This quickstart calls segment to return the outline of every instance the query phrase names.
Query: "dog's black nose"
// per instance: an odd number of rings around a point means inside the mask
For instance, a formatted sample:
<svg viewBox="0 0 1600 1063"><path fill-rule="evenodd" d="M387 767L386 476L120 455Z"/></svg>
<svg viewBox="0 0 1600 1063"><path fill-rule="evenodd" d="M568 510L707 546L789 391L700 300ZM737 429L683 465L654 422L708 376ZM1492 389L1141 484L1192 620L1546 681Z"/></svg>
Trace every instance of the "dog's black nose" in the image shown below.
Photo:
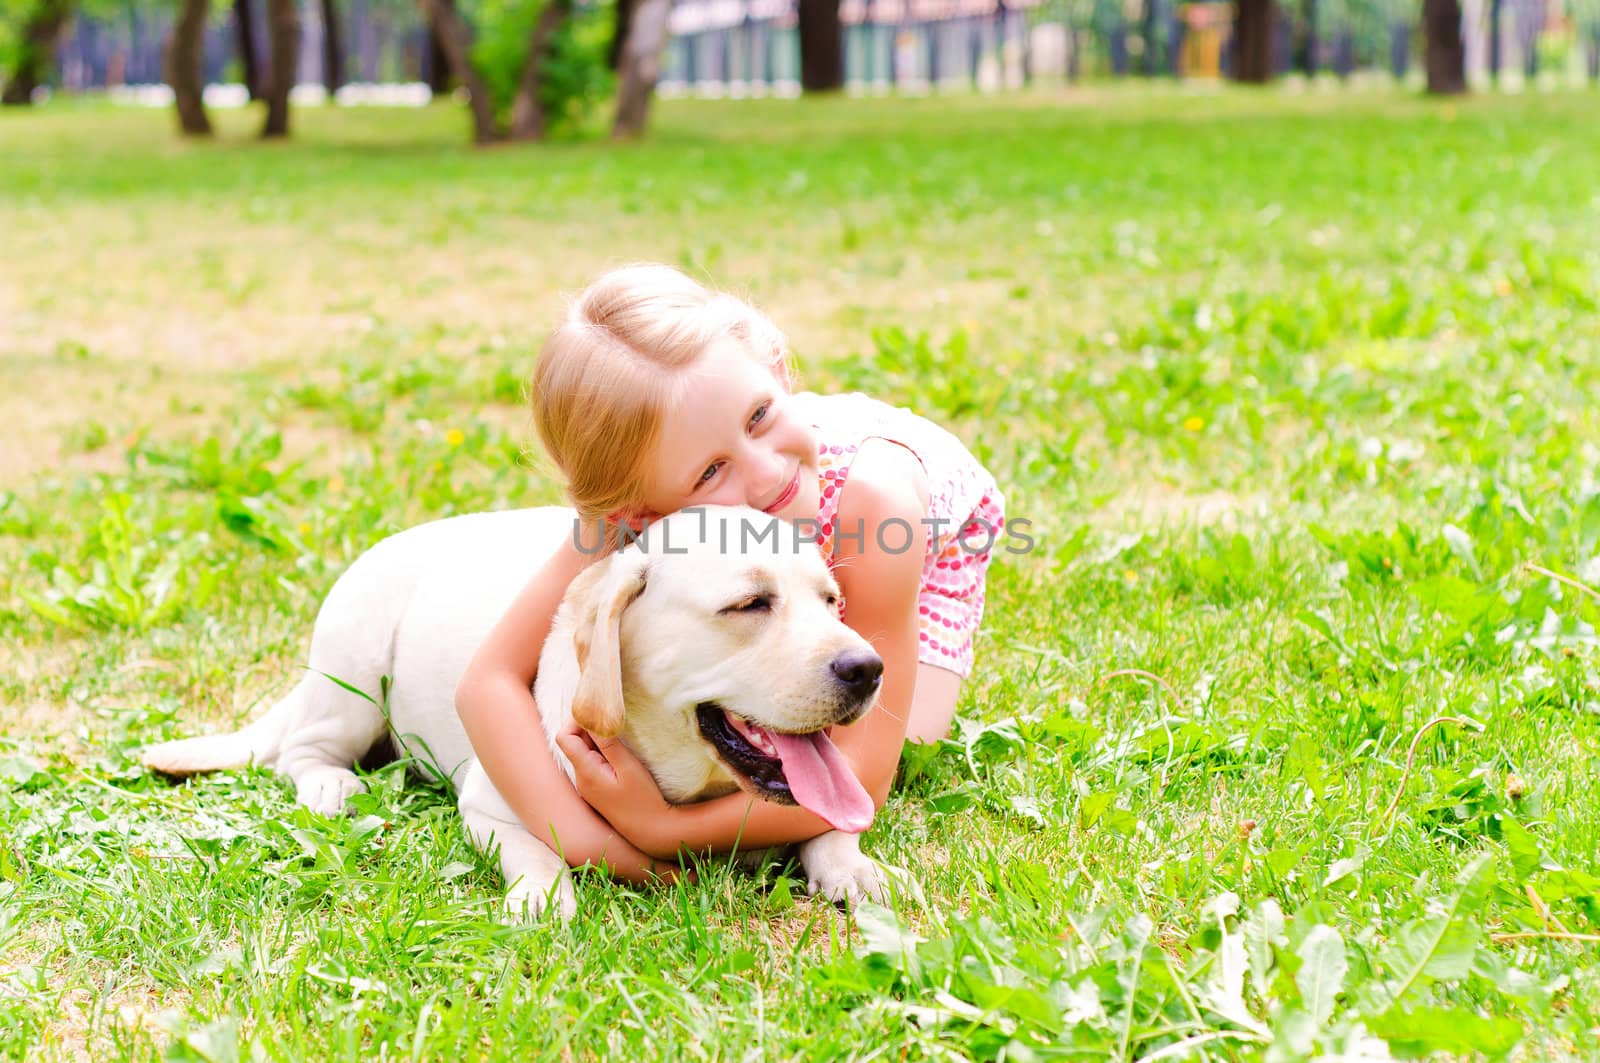
<svg viewBox="0 0 1600 1063"><path fill-rule="evenodd" d="M856 651L842 654L831 662L831 671L853 696L864 699L875 691L880 683L883 670L883 660L871 650L863 652Z"/></svg>

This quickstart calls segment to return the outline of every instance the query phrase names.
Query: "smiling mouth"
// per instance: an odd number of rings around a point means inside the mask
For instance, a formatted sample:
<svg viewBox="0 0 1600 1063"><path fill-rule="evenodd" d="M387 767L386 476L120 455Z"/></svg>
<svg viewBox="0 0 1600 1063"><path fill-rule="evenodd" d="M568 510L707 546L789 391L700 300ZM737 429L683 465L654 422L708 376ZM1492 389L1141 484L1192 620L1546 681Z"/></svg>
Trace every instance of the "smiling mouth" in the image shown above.
<svg viewBox="0 0 1600 1063"><path fill-rule="evenodd" d="M846 833L860 833L868 828L875 813L874 803L824 729L804 734L788 734L771 730L729 713L713 701L696 706L698 729L727 767L746 780L757 794L776 803L800 805Z"/></svg>

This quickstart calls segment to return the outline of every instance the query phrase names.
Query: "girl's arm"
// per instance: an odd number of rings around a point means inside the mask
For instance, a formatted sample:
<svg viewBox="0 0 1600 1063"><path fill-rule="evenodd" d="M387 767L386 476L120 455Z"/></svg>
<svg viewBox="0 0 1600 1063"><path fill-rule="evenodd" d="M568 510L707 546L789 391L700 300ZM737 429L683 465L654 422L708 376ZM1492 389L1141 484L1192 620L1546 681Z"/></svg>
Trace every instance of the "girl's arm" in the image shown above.
<svg viewBox="0 0 1600 1063"><path fill-rule="evenodd" d="M845 597L844 622L867 639L885 662L879 701L862 719L831 734L879 809L884 804L903 748L918 670L918 597L927 545L925 477L919 462L902 447L887 443L882 448L864 448L855 461L836 522L848 537L836 537L834 574ZM768 847L809 839L833 828L825 821L804 809L780 805L741 793L681 807L668 804L641 763L618 742L570 732L557 736L562 749L572 759L583 795L643 851L670 861L681 847L691 850ZM901 550L905 525L912 541Z"/></svg>
<svg viewBox="0 0 1600 1063"><path fill-rule="evenodd" d="M562 854L569 866L606 863L616 875L635 881L669 877L671 868L654 869L650 857L632 846L581 798L556 762L531 691L539 659L560 601L571 581L590 559L567 540L537 573L483 642L457 685L456 707L470 742L491 782L530 833Z"/></svg>

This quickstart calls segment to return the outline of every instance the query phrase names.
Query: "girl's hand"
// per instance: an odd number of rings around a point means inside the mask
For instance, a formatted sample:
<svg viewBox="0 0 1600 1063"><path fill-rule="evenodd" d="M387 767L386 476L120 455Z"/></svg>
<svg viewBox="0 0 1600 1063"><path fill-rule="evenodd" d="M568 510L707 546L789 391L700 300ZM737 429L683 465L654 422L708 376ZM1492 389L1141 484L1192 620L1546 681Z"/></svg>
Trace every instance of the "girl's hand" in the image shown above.
<svg viewBox="0 0 1600 1063"><path fill-rule="evenodd" d="M586 814L600 824L599 829L586 830L584 824L577 824L564 831L556 830L556 834L561 840L561 854L570 866L575 868L589 866L606 868L613 877L640 885L671 883L682 876L693 882L694 872L680 868L676 862L660 860L630 844L615 830L599 820L598 816L591 810Z"/></svg>
<svg viewBox="0 0 1600 1063"><path fill-rule="evenodd" d="M653 778L640 760L617 738L597 738L570 721L557 736L557 745L573 764L576 788L581 796L627 840L648 855L660 860L676 860L680 836L671 826L677 809L667 802Z"/></svg>

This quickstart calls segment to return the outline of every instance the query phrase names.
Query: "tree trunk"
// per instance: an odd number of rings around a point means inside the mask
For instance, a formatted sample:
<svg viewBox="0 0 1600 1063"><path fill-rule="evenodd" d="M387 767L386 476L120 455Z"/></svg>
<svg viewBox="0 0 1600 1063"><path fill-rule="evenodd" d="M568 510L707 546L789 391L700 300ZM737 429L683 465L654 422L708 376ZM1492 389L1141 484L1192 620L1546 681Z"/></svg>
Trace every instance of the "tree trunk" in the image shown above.
<svg viewBox="0 0 1600 1063"><path fill-rule="evenodd" d="M259 54L255 40L255 27L252 0L234 0L232 9L236 36L236 47L248 96L251 101L263 100L265 93L261 75Z"/></svg>
<svg viewBox="0 0 1600 1063"><path fill-rule="evenodd" d="M1489 51L1488 60L1491 83L1498 84L1502 60L1502 45L1501 26L1502 0L1490 0L1489 9Z"/></svg>
<svg viewBox="0 0 1600 1063"><path fill-rule="evenodd" d="M182 0L165 50L164 63L166 80L172 89L181 132L190 136L211 136L212 128L204 107L202 62L205 25L209 7L208 0Z"/></svg>
<svg viewBox="0 0 1600 1063"><path fill-rule="evenodd" d="M449 91L451 83L451 72L449 59L445 52L437 32L429 25L427 33L428 63L427 83L432 97L436 99L442 97Z"/></svg>
<svg viewBox="0 0 1600 1063"><path fill-rule="evenodd" d="M1275 70L1273 47L1277 14L1274 0L1237 0L1233 34L1233 76L1237 81L1261 84L1271 80Z"/></svg>
<svg viewBox="0 0 1600 1063"><path fill-rule="evenodd" d="M49 77L58 40L70 13L70 0L41 0L22 30L16 63L0 97L0 106L25 106L31 104L34 91Z"/></svg>
<svg viewBox="0 0 1600 1063"><path fill-rule="evenodd" d="M486 85L470 60L471 33L454 0L419 0L419 5L443 51L455 80L466 89L473 119L475 143L482 145L492 143L499 138L491 99Z"/></svg>
<svg viewBox="0 0 1600 1063"><path fill-rule="evenodd" d="M344 83L345 65L345 52L342 21L336 0L319 0L323 27L323 40L324 82L330 103Z"/></svg>
<svg viewBox="0 0 1600 1063"><path fill-rule="evenodd" d="M660 74L662 53L667 41L670 0L638 0L633 11L619 71L618 101L612 134L617 139L639 136L644 131L650 101Z"/></svg>
<svg viewBox="0 0 1600 1063"><path fill-rule="evenodd" d="M1153 77L1156 73L1155 27L1159 0L1143 0L1144 6L1141 22L1140 33L1143 46L1140 71L1144 77Z"/></svg>
<svg viewBox="0 0 1600 1063"><path fill-rule="evenodd" d="M1121 78L1127 74L1129 61L1128 36L1125 23L1119 10L1114 23L1107 34L1108 50L1113 76Z"/></svg>
<svg viewBox="0 0 1600 1063"><path fill-rule="evenodd" d="M1176 3L1169 7L1167 18L1168 29L1167 48L1167 62L1169 74L1174 78L1182 78L1184 74L1182 63L1182 52L1187 27L1180 15L1180 9Z"/></svg>
<svg viewBox="0 0 1600 1063"><path fill-rule="evenodd" d="M1319 69L1319 43L1317 31L1318 7L1318 0L1305 0L1306 34L1304 72L1308 78L1314 78Z"/></svg>
<svg viewBox="0 0 1600 1063"><path fill-rule="evenodd" d="M509 138L516 140L542 140L545 134L546 118L541 94L545 73L557 34L571 14L573 0L546 0L535 25L513 105Z"/></svg>
<svg viewBox="0 0 1600 1063"><path fill-rule="evenodd" d="M809 93L839 91L844 82L843 57L843 35L839 0L798 0L798 27L802 91Z"/></svg>
<svg viewBox="0 0 1600 1063"><path fill-rule="evenodd" d="M1423 0L1423 22L1425 38L1425 63L1428 94L1458 94L1466 92L1465 69L1465 51L1461 28L1461 12L1459 0Z"/></svg>
<svg viewBox="0 0 1600 1063"><path fill-rule="evenodd" d="M1404 23L1394 23L1389 26L1390 42L1390 61L1391 73L1396 80L1402 80L1408 75L1412 27Z"/></svg>
<svg viewBox="0 0 1600 1063"><path fill-rule="evenodd" d="M1337 75L1341 80L1348 80L1355 68L1355 46L1354 37L1346 30L1341 30L1335 38L1334 59L1334 68Z"/></svg>
<svg viewBox="0 0 1600 1063"><path fill-rule="evenodd" d="M640 0L616 0L616 18L614 30L608 51L608 66L614 72L619 70L625 43L636 7Z"/></svg>
<svg viewBox="0 0 1600 1063"><path fill-rule="evenodd" d="M270 49L270 81L267 94L267 115L261 134L263 138L286 137L289 133L289 96L295 84L299 58L300 26L296 0L267 0Z"/></svg>
<svg viewBox="0 0 1600 1063"><path fill-rule="evenodd" d="M1536 3L1525 3L1514 6L1514 21L1516 26L1519 50L1523 60L1524 77L1530 81L1536 77L1539 71L1539 60L1538 43L1546 15L1545 7Z"/></svg>

